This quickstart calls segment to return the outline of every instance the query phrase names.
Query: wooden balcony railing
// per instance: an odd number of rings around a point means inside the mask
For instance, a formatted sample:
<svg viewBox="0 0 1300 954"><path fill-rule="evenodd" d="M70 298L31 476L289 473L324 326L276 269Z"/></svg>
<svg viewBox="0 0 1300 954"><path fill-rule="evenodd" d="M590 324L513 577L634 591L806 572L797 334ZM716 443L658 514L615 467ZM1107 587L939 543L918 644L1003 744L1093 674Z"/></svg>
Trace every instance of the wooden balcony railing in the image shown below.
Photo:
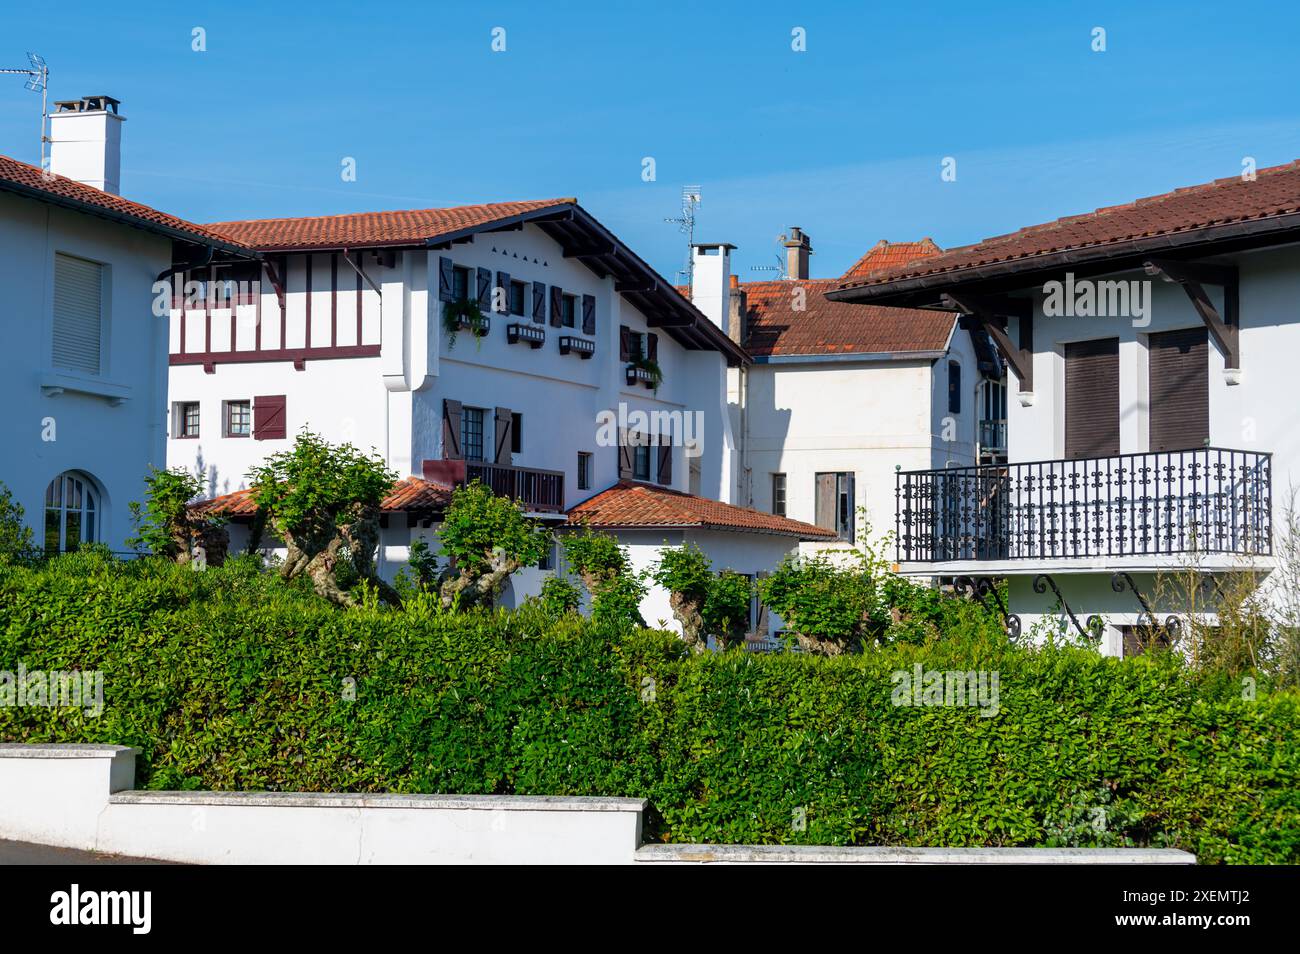
<svg viewBox="0 0 1300 954"><path fill-rule="evenodd" d="M1272 554L1271 454L1213 447L1192 450L904 472L897 474L896 546L898 562L1019 560L1211 553L1267 556Z"/></svg>
<svg viewBox="0 0 1300 954"><path fill-rule="evenodd" d="M560 472L478 461L466 461L466 481L478 480L492 490L494 494L522 501L528 510L540 512L561 512L564 508L564 473Z"/></svg>

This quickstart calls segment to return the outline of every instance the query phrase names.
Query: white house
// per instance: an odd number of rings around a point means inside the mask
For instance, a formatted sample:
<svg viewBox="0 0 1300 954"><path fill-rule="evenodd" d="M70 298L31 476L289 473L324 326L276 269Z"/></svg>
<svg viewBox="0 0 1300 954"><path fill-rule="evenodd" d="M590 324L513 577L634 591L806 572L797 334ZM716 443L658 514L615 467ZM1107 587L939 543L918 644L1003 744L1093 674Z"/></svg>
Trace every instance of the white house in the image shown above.
<svg viewBox="0 0 1300 954"><path fill-rule="evenodd" d="M729 370L730 412L737 439L736 500L760 510L816 524L832 532L834 547L864 543L862 510L874 540L895 529L895 477L897 470L972 465L980 458L982 410L987 388L1002 376L998 360L982 333L962 331L951 314L874 306L867 308L829 301L823 296L841 280L809 278L810 238L796 227L786 241L788 279L739 283L732 277L727 305L728 331L752 359ZM920 243L878 243L847 274L871 272L891 261L938 253L939 249L928 239ZM698 300L700 282L698 259L695 285ZM826 547L817 541L804 549Z"/></svg>
<svg viewBox="0 0 1300 954"><path fill-rule="evenodd" d="M0 424L0 479L11 489L46 550L57 552L94 540L122 552L132 532L128 503L142 499L149 466L164 466L166 449L167 322L154 314L154 282L178 264L203 260L222 261L244 253L234 244L201 227L118 196L121 117L116 99L98 96L58 103L50 119L51 149L49 171L0 156L0 320L7 345L0 352L0 394L11 411Z"/></svg>
<svg viewBox="0 0 1300 954"><path fill-rule="evenodd" d="M211 224L209 229L262 255L255 267L217 265L193 270L176 284L171 321L168 462L201 473L217 505L235 518L232 547L248 544L240 524L251 514L247 473L270 454L288 448L301 428L378 453L403 479L386 504L378 569L389 578L404 564L414 537L433 538L451 486L477 478L560 528L607 510L619 516L602 521L631 546L652 548L690 531L718 567L751 574L769 569L801 539L825 537L824 531L790 520L770 520L729 504L735 444L727 414L725 370L748 361L744 351L572 198L450 208ZM557 560L553 555L542 567L515 575L501 601L508 606L537 591ZM648 619L669 618L665 593L651 593L643 612ZM488 321L475 330L463 312L463 302L474 302ZM681 517L678 507L697 510L710 501L707 518Z"/></svg>
<svg viewBox="0 0 1300 954"><path fill-rule="evenodd" d="M1043 624L1099 637L1103 652L1120 655L1134 650L1139 626L1177 627L1189 605L1178 590L1161 585L1170 575L1190 571L1200 580L1207 620L1213 624L1217 587L1229 574L1256 573L1276 601L1279 553L1300 468L1300 429L1296 412L1294 357L1300 350L1299 164L1294 163L1075 216L957 249L845 284L830 296L843 301L963 312L963 322L983 326L997 340L1018 387L1009 409L1009 464L982 468L920 469L899 476L899 561L905 572L1008 578L1012 632Z"/></svg>

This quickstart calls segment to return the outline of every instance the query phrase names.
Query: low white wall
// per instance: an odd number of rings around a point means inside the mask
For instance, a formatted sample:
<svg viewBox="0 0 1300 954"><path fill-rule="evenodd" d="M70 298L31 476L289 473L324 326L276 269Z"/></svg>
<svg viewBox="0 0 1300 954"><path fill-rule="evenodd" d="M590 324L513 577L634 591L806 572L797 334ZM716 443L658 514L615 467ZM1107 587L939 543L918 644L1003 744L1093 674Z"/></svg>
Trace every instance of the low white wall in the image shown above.
<svg viewBox="0 0 1300 954"><path fill-rule="evenodd" d="M196 864L420 864L833 863L900 864L1042 863L1195 864L1194 855L1169 849L1070 849L663 845L640 846L646 801L638 799L534 796L132 791L136 750L120 746L0 744L0 839Z"/></svg>

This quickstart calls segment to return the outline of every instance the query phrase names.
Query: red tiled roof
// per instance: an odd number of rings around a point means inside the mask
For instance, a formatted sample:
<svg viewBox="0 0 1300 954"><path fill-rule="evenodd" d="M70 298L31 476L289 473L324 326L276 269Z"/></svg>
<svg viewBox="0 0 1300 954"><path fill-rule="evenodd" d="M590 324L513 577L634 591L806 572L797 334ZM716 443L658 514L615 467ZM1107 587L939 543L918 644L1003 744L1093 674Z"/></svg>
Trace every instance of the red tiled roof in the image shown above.
<svg viewBox="0 0 1300 954"><path fill-rule="evenodd" d="M919 241L903 242L892 242L882 239L864 255L844 274L841 281L870 274L872 272L887 268L891 269L908 263L916 259L928 257L938 254L943 251L931 238L927 237Z"/></svg>
<svg viewBox="0 0 1300 954"><path fill-rule="evenodd" d="M946 348L956 319L951 313L834 302L823 297L825 292L838 286L838 279L811 279L802 281L785 280L743 283L738 287L746 293L746 348L753 356L812 355L941 351ZM802 287L804 310L796 310L796 289Z"/></svg>
<svg viewBox="0 0 1300 954"><path fill-rule="evenodd" d="M404 245L419 245L430 239L462 230L475 228L549 207L577 203L573 197L541 200L484 204L448 208L375 212L301 218L283 218L209 223L209 229L262 251Z"/></svg>
<svg viewBox="0 0 1300 954"><path fill-rule="evenodd" d="M596 528L693 528L747 531L788 536L809 540L827 540L836 538L835 532L806 523L651 485L625 480L568 510L568 522L572 525L586 525Z"/></svg>
<svg viewBox="0 0 1300 954"><path fill-rule="evenodd" d="M381 503L381 511L390 513L407 511L442 510L450 503L452 491L446 486L413 476L396 481L391 491ZM253 488L246 488L193 504L190 508L201 513L215 513L230 517L244 517L254 515L257 511Z"/></svg>
<svg viewBox="0 0 1300 954"><path fill-rule="evenodd" d="M1117 245L1174 237L1201 230L1290 216L1300 211L1300 159L1285 165L1257 170L1254 181L1235 176L1048 222L958 248L865 277L855 277L844 282L843 288L871 286L943 273L975 270L982 266L1022 261L1032 268L1032 259L1056 253L1093 249L1102 258Z"/></svg>
<svg viewBox="0 0 1300 954"><path fill-rule="evenodd" d="M62 176L44 172L40 168L0 155L0 191L7 191L77 209L84 212L112 217L146 229L205 244L237 247L238 243L204 227Z"/></svg>

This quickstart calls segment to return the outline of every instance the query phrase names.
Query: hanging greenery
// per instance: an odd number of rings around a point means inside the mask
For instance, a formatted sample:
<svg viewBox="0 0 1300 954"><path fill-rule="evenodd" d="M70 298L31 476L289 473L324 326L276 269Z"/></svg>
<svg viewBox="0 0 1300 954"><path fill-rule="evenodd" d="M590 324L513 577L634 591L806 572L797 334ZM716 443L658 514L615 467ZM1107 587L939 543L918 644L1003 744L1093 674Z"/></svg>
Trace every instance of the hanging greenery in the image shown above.
<svg viewBox="0 0 1300 954"><path fill-rule="evenodd" d="M447 348L449 352L454 346L458 332L463 328L469 330L479 340L489 332L489 317L482 312L476 300L467 298L445 302L443 308L443 324L447 339Z"/></svg>

